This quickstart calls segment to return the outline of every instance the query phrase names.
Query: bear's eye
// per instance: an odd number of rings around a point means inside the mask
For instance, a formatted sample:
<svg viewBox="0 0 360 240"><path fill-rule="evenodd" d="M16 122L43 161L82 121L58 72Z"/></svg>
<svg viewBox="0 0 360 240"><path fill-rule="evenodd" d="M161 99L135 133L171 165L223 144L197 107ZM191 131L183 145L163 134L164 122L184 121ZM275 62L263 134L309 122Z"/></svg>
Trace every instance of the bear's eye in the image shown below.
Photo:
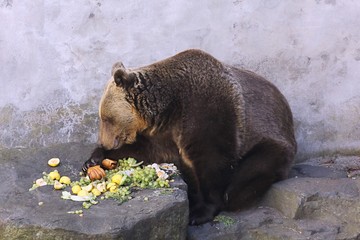
<svg viewBox="0 0 360 240"><path fill-rule="evenodd" d="M113 119L114 118L110 118L109 117L105 118L100 119L105 123L109 123L110 124L114 122Z"/></svg>

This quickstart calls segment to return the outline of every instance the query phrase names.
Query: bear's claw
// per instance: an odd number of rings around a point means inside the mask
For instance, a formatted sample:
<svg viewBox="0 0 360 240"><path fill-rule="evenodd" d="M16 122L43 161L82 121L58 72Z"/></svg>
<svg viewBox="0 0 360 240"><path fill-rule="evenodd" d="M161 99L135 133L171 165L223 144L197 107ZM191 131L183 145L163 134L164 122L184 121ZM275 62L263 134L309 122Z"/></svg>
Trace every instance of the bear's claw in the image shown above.
<svg viewBox="0 0 360 240"><path fill-rule="evenodd" d="M95 160L94 160L91 158L85 162L82 167L82 171L85 173L87 173L87 170L91 167L98 165Z"/></svg>

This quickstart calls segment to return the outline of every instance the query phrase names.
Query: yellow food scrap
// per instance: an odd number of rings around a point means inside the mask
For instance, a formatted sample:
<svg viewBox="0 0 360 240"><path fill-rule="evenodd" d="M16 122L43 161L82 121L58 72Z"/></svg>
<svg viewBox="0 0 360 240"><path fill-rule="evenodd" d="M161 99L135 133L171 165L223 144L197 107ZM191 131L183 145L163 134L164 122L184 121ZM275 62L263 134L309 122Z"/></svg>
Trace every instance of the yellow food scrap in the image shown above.
<svg viewBox="0 0 360 240"><path fill-rule="evenodd" d="M109 191L113 193L117 191L117 186L114 186L110 187Z"/></svg>
<svg viewBox="0 0 360 240"><path fill-rule="evenodd" d="M37 186L43 186L47 185L46 181L42 178L40 178L36 180L35 183Z"/></svg>
<svg viewBox="0 0 360 240"><path fill-rule="evenodd" d="M112 182L117 184L120 185L122 178L123 177L119 174L116 174L112 176L111 180Z"/></svg>
<svg viewBox="0 0 360 240"><path fill-rule="evenodd" d="M58 181L56 180L55 179L54 185L54 189L58 190L63 189L64 185Z"/></svg>
<svg viewBox="0 0 360 240"><path fill-rule="evenodd" d="M89 185L82 187L82 190L84 190L88 192L90 192L93 188L93 186L91 182Z"/></svg>
<svg viewBox="0 0 360 240"><path fill-rule="evenodd" d="M81 186L78 185L74 185L72 188L72 192L75 194L78 194L82 189L81 190Z"/></svg>
<svg viewBox="0 0 360 240"><path fill-rule="evenodd" d="M62 176L59 181L60 183L64 184L69 185L71 182L70 178L66 176Z"/></svg>
<svg viewBox="0 0 360 240"><path fill-rule="evenodd" d="M59 165L60 161L60 159L58 158L50 158L52 159L48 160L48 165L52 167L55 167Z"/></svg>
<svg viewBox="0 0 360 240"><path fill-rule="evenodd" d="M48 176L49 176L50 179L55 180L59 180L60 179L60 175L57 170L53 170L55 171L50 172Z"/></svg>
<svg viewBox="0 0 360 240"><path fill-rule="evenodd" d="M110 191L111 192L116 192L117 188L117 187L116 183L112 182L111 182L107 184L106 189Z"/></svg>
<svg viewBox="0 0 360 240"><path fill-rule="evenodd" d="M77 194L77 196L84 197L84 196L88 196L89 194L87 191L82 189L83 190L80 190Z"/></svg>
<svg viewBox="0 0 360 240"><path fill-rule="evenodd" d="M112 182L111 182L107 184L106 189L108 190L112 187L116 187L116 184Z"/></svg>
<svg viewBox="0 0 360 240"><path fill-rule="evenodd" d="M100 191L101 192L106 192L106 183L104 182L100 183L99 182L96 186L96 189Z"/></svg>
<svg viewBox="0 0 360 240"><path fill-rule="evenodd" d="M95 189L91 189L93 190L91 191L94 196L96 196L96 197L101 195L101 191L97 190L99 189L93 188Z"/></svg>

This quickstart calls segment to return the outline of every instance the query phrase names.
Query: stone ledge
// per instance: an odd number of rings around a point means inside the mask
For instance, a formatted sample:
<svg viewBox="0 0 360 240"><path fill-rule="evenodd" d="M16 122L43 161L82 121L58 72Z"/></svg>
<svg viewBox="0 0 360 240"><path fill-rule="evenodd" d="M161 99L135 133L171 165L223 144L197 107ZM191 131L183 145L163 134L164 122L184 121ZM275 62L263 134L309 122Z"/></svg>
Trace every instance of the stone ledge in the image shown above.
<svg viewBox="0 0 360 240"><path fill-rule="evenodd" d="M82 217L74 214L67 214L68 211L80 209L81 203L60 199L61 192L53 190L51 186L45 186L30 192L28 190L34 180L42 176L43 171L50 172L51 168L47 166L47 160L52 157L57 157L61 158L61 164L57 168L60 173L76 178L83 162L91 150L91 146L73 145L64 145L38 150L29 150L23 149L1 152L0 187L1 194L0 199L0 238L5 239L112 239L185 239L188 220L188 203L185 183L179 178L175 181L176 188L172 191L151 190L149 189L136 192L133 199L120 205L115 200L104 200L85 211ZM38 202L44 202L40 207ZM144 201L145 196L149 199Z"/></svg>
<svg viewBox="0 0 360 240"><path fill-rule="evenodd" d="M231 225L221 222L214 222L205 224L201 226L188 228L188 239L190 240L255 239L263 240L269 239L273 240L294 239L298 240L303 239L328 239L354 240L360 238L360 218L359 214L360 204L360 180L355 178L347 178L348 165L344 164L330 165L325 166L312 161L295 165L291 174L291 178L280 182L273 185L259 205L249 210L237 213L220 213L233 221ZM342 158L341 163L352 161L346 161Z"/></svg>
<svg viewBox="0 0 360 240"><path fill-rule="evenodd" d="M315 159L294 166L290 179L274 184L260 204L246 211L229 213L225 212L220 213L221 219L199 226L188 227L188 204L185 183L179 179L175 182L177 189L167 194L157 190L145 190L137 192L132 200L120 205L111 200L106 200L86 211L83 217L65 213L79 207L77 203L61 200L59 192L45 187L29 192L33 180L41 176L42 171L48 172L52 169L45 164L50 157L61 157L62 163L58 168L60 172L72 176L77 176L81 165L93 147L77 144L66 144L48 148L34 150L26 149L0 150L0 192L0 239L126 239L187 239L192 240L221 239L269 239L273 240L294 239L328 239L351 240L360 238L360 217L358 213L360 208L360 180L354 175L359 169L357 158L338 158L332 161ZM45 203L40 207L37 203L41 201ZM348 178L349 173L356 177ZM143 201L146 196L150 201Z"/></svg>

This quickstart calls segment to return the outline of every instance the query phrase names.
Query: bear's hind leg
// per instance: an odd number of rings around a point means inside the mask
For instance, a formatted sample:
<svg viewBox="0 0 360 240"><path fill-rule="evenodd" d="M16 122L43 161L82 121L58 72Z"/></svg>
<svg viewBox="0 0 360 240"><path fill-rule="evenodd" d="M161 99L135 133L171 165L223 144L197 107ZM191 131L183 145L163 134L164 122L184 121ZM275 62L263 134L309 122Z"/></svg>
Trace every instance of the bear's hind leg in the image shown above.
<svg viewBox="0 0 360 240"><path fill-rule="evenodd" d="M292 150L281 145L273 143L263 143L256 146L239 162L239 166L235 170L231 182L225 193L224 198L226 205L225 209L231 211L248 208L253 205L263 196L273 183L286 178L289 168L292 163L294 154Z"/></svg>

